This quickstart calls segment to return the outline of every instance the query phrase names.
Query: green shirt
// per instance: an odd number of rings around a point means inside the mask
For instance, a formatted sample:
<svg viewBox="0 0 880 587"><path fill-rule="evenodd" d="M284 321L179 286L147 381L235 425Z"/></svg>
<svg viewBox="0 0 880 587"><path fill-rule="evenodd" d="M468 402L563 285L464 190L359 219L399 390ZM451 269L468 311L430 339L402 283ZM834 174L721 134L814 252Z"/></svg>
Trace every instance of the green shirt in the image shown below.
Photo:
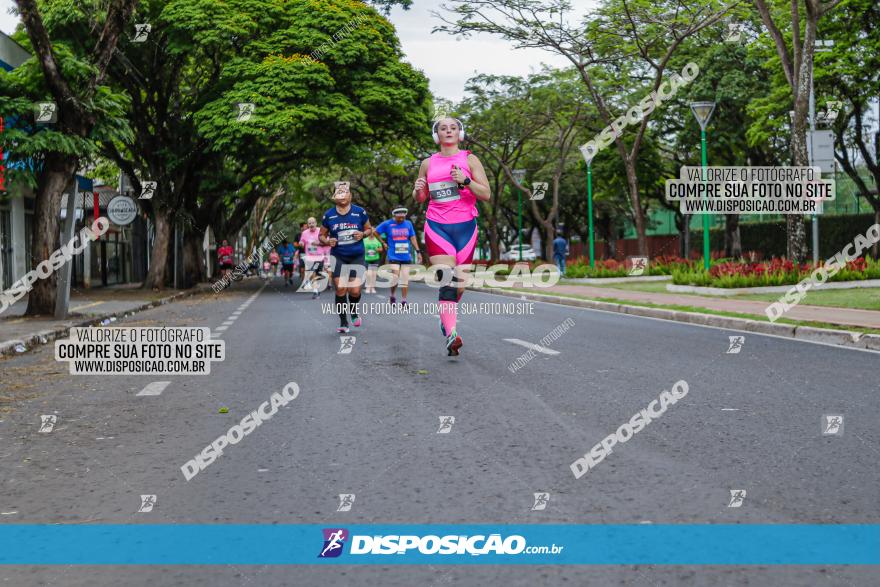
<svg viewBox="0 0 880 587"><path fill-rule="evenodd" d="M365 260L368 262L374 262L379 261L380 257L379 250L382 244L380 240L372 235L363 240L365 248Z"/></svg>

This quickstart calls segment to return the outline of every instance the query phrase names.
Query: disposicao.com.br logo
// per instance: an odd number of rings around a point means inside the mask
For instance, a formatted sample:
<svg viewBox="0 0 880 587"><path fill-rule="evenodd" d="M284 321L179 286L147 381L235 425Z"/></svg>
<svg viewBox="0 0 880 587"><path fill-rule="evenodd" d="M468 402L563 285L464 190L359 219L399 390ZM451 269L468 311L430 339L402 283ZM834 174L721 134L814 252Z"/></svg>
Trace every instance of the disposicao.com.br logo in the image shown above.
<svg viewBox="0 0 880 587"><path fill-rule="evenodd" d="M349 555L403 555L410 554L433 555L469 555L473 556L488 555L552 554L560 554L564 547L554 544L547 546L528 546L523 536L514 534L504 537L497 533L486 535L388 535L350 535L345 528L323 529L323 546L318 558L338 557L342 554L345 541L350 538Z"/></svg>

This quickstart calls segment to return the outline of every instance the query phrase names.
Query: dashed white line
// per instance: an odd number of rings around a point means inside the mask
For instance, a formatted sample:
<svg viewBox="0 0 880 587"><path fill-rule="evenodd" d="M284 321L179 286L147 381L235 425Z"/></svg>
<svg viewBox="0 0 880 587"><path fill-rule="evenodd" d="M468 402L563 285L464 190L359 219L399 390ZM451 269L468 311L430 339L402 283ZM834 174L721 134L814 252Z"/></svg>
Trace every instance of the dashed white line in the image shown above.
<svg viewBox="0 0 880 587"><path fill-rule="evenodd" d="M518 339L509 338L508 338L502 340L509 342L516 344L543 354L552 355L556 355L560 354L558 351Z"/></svg>
<svg viewBox="0 0 880 587"><path fill-rule="evenodd" d="M211 337L217 339L221 337L224 331L234 324L235 320L241 315L258 296L268 284L268 281L262 285L258 291L251 296L243 303L219 326L213 329L211 333Z"/></svg>
<svg viewBox="0 0 880 587"><path fill-rule="evenodd" d="M169 381L157 381L149 384L140 391L136 396L156 396L161 394L164 390L171 382Z"/></svg>

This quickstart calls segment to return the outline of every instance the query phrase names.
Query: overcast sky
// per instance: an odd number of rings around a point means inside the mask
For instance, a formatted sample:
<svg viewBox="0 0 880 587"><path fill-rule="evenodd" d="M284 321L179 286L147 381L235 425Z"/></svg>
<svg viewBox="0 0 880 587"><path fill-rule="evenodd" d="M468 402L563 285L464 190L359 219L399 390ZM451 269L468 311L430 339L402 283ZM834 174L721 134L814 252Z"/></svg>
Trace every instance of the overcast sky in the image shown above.
<svg viewBox="0 0 880 587"><path fill-rule="evenodd" d="M452 36L441 33L431 34L432 28L440 24L439 19L430 15L432 11L441 12L442 0L414 0L413 5L408 12L396 7L391 13L390 20L396 27L407 60L429 77L432 92L439 96L456 101L462 99L464 83L467 79L478 73L522 76L539 69L542 63L563 67L568 64L564 59L552 53L539 50L514 50L511 44L491 35L481 35L468 39L457 40ZM9 10L14 4L12 0L0 0L0 30L8 34L14 30L18 22L18 18L9 14ZM595 0L571 0L575 10L569 15L571 21L577 22L590 6L595 5Z"/></svg>

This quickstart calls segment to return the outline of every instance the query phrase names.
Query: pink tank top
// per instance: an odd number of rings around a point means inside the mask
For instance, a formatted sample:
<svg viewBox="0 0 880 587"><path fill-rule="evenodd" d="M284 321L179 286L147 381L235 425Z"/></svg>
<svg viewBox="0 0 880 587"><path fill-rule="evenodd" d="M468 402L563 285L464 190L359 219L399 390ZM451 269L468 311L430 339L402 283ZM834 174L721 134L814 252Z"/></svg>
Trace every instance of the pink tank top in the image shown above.
<svg viewBox="0 0 880 587"><path fill-rule="evenodd" d="M476 197L470 189L466 187L460 189L451 176L452 165L456 165L461 169L465 176L473 179L467 160L470 151L460 150L453 156L444 156L437 152L430 157L427 174L427 179L429 191L429 202L426 214L426 219L442 223L454 223L467 222L478 216L478 211L476 207Z"/></svg>
<svg viewBox="0 0 880 587"><path fill-rule="evenodd" d="M308 229L302 233L301 239L301 243L304 247L305 260L311 262L323 260L325 256L329 253L330 247L321 245L319 240L320 230L317 228L313 230Z"/></svg>

